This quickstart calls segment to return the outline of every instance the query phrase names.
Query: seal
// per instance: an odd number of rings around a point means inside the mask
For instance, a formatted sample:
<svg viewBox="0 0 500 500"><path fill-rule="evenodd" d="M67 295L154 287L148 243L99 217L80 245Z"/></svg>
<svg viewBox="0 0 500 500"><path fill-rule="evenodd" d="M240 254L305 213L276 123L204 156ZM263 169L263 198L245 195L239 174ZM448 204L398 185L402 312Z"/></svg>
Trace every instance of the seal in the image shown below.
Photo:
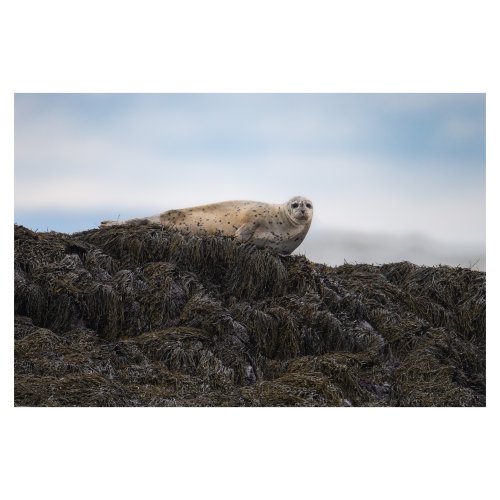
<svg viewBox="0 0 500 500"><path fill-rule="evenodd" d="M228 201L176 210L169 210L153 216L122 221L103 221L99 227L105 227L126 224L140 225L145 224L158 224L198 236L211 235L222 235L231 237L243 243L249 243L261 248L266 247L274 249L285 255L292 253L303 241L310 227L313 215L313 206L310 200L299 195L282 204L271 204L263 202L249 201Z"/></svg>

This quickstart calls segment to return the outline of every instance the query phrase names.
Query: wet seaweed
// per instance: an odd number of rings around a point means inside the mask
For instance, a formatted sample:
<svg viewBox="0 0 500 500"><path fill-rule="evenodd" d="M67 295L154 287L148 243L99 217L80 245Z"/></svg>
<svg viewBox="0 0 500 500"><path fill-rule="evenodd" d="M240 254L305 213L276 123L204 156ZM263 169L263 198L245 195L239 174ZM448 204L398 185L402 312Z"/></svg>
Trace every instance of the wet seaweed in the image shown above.
<svg viewBox="0 0 500 500"><path fill-rule="evenodd" d="M37 233L18 225L14 226L15 359L15 404L19 406L484 406L486 402L486 273L463 268L417 266L407 262L376 266L361 264L334 267L313 263L302 256L285 257L219 236L197 237L157 226L115 226L68 235L54 232Z"/></svg>

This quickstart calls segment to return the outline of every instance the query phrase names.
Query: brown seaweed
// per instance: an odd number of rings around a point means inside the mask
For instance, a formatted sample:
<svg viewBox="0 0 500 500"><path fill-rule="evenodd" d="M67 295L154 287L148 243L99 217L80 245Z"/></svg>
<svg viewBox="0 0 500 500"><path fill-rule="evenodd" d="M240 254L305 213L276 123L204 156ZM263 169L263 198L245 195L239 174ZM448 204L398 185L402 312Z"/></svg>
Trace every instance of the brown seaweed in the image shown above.
<svg viewBox="0 0 500 500"><path fill-rule="evenodd" d="M485 354L486 350L486 273L463 268L417 266L408 262L381 265L345 264L334 268L311 262L302 256L282 256L219 236L196 237L156 226L129 226L123 225L73 234L37 233L15 225L15 404L19 406L486 406Z"/></svg>

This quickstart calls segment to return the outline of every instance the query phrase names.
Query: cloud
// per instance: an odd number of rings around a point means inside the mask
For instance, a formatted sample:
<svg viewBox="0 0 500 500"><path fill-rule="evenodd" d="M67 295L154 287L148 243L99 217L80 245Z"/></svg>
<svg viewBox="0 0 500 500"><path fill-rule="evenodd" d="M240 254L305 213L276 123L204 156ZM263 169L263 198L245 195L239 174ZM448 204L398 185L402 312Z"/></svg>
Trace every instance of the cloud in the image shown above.
<svg viewBox="0 0 500 500"><path fill-rule="evenodd" d="M279 203L298 193L312 198L316 206L315 225L319 228L340 228L368 231L419 232L443 239L484 240L484 159L474 151L465 158L454 143L483 136L480 111L476 120L470 117L471 100L467 97L430 95L294 96L152 96L97 97L98 107L92 97L38 97L16 98L15 175L15 205L17 211L61 210L102 211L105 218L121 213L146 215L169 209L229 199L252 199ZM450 137L450 149L431 150L435 143L422 141L422 129L428 137ZM407 143L411 148L398 148L398 141ZM396 121L387 118L387 114L398 116Z"/></svg>
<svg viewBox="0 0 500 500"><path fill-rule="evenodd" d="M100 176L88 176L73 171L55 178L39 179L36 183L22 179L16 182L15 201L18 210L103 210L103 218L124 212L148 215L169 209L196 205L230 199L251 199L279 203L298 193L311 197L315 205L315 224L320 228L339 228L372 231L407 233L417 232L441 239L464 241L471 239L484 240L484 193L474 185L456 185L447 190L445 177L436 168L425 178L415 169L398 169L395 163L354 157L326 155L316 157L271 155L262 158L257 166L252 160L241 159L236 166L231 160L208 161L201 163L184 160L171 165L162 163L156 172L151 170L151 164L161 162L156 158L146 159L148 168L138 169L133 166L140 156L127 159L133 164L124 169L125 175L105 169Z"/></svg>

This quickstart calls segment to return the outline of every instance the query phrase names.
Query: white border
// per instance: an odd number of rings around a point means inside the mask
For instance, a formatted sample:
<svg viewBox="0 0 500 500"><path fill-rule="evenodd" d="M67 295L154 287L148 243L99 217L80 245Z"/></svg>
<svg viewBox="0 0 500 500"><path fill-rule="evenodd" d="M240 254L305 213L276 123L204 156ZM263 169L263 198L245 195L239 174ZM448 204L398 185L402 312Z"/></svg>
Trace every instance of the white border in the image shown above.
<svg viewBox="0 0 500 500"><path fill-rule="evenodd" d="M13 92L107 91L174 92L274 92L487 92L488 304L498 304L497 232L494 228L498 180L498 82L494 46L498 46L497 18L489 2L396 2L256 1L244 4L232 1L137 2L87 2L83 4L52 1L5 1L0 8L0 45L2 65L0 128L2 231L12 235L13 205ZM499 494L491 452L498 450L498 370L493 357L498 350L498 308L488 309L488 407L484 409L211 409L12 409L12 242L6 237L2 246L2 318L1 413L4 490L11 490L13 498L131 498L163 495L178 498L273 498L313 498L329 496L383 498L494 498Z"/></svg>

